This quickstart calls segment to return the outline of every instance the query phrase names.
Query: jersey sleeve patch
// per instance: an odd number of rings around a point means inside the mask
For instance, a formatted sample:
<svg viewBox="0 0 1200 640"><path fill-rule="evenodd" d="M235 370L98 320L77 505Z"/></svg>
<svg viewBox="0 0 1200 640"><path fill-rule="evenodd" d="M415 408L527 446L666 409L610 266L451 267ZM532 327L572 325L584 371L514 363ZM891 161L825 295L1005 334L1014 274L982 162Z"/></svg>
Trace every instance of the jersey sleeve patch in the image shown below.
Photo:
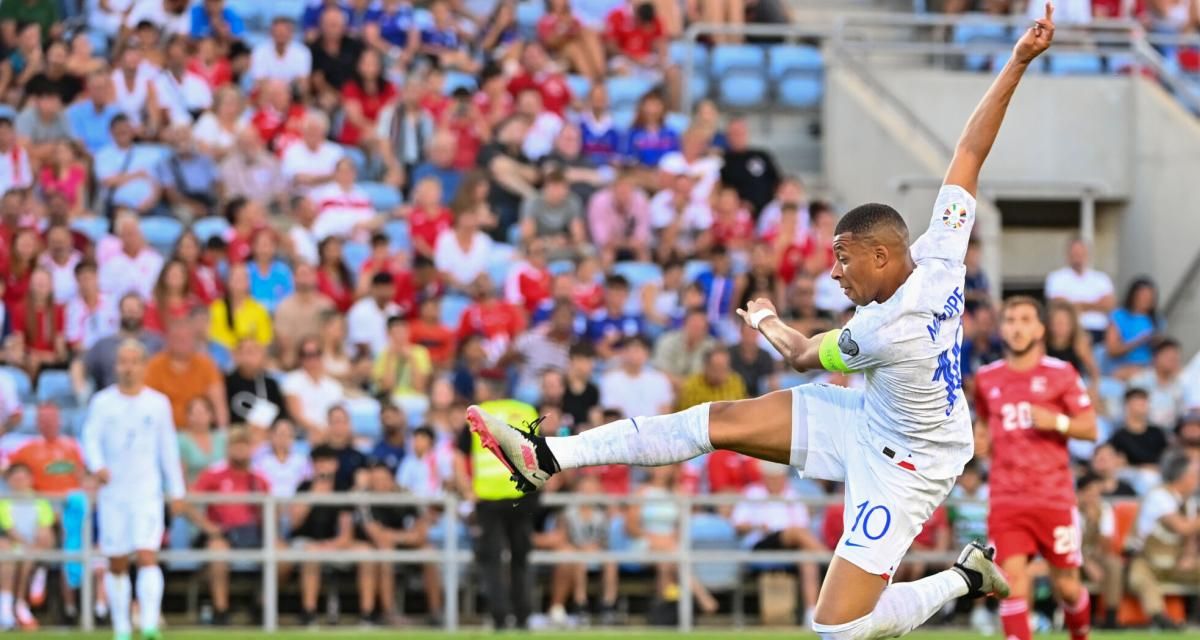
<svg viewBox="0 0 1200 640"><path fill-rule="evenodd" d="M853 357L859 354L859 346L854 340L849 329L844 329L839 333L832 331L826 332L822 338L819 348L819 359L823 368L829 371L845 373L849 373L853 371L845 362L843 355Z"/></svg>

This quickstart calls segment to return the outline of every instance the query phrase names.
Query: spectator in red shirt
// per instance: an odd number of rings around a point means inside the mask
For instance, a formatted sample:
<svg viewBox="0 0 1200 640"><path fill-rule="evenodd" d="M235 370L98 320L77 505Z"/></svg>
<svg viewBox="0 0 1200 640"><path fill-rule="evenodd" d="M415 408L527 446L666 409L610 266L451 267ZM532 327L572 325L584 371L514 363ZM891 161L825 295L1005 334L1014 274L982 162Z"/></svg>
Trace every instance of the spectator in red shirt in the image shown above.
<svg viewBox="0 0 1200 640"><path fill-rule="evenodd" d="M513 113L515 101L513 95L508 92L505 73L499 65L492 63L484 67L479 77L479 90L472 95L472 102L478 109L487 126L491 129Z"/></svg>
<svg viewBox="0 0 1200 640"><path fill-rule="evenodd" d="M215 268L204 260L204 249L194 232L188 230L183 233L177 241L172 255L173 259L182 261L188 270L188 292L205 305L210 304L223 295L223 289L220 277Z"/></svg>
<svg viewBox="0 0 1200 640"><path fill-rule="evenodd" d="M202 533L195 546L213 551L224 551L232 549L261 549L264 544L261 507L249 504L224 503L209 505L204 514L198 514L197 520ZM269 492L269 482L251 468L252 447L250 434L243 428L232 428L227 439L227 461L217 464L200 474L192 488L196 493L245 494L264 494ZM228 625L229 593L229 564L221 561L208 562L208 573L214 612L214 624ZM264 541L282 548L282 543L275 541Z"/></svg>
<svg viewBox="0 0 1200 640"><path fill-rule="evenodd" d="M376 273L387 273L391 275L394 281L403 276L411 279L411 276L404 267L403 255L399 253L393 254L390 250L390 239L380 231L371 235L370 244L371 252L367 260L363 263L357 276L356 287L356 296L360 297L368 293L371 280Z"/></svg>
<svg viewBox="0 0 1200 640"><path fill-rule="evenodd" d="M831 269L834 263L833 238L836 221L832 209L826 204L822 202L813 202L809 208L810 222L809 231L805 240L803 249L805 270L808 274L816 276Z"/></svg>
<svg viewBox="0 0 1200 640"><path fill-rule="evenodd" d="M185 320L192 310L198 306L199 302L189 291L189 273L186 265L178 259L170 259L160 271L152 296L146 307L143 325L146 329L163 333L168 322Z"/></svg>
<svg viewBox="0 0 1200 640"><path fill-rule="evenodd" d="M747 251L754 239L754 221L749 211L744 205L733 187L721 186L716 196L713 208L713 220L711 230L714 243L731 251Z"/></svg>
<svg viewBox="0 0 1200 640"><path fill-rule="evenodd" d="M413 344L417 344L426 348L435 367L439 369L446 369L452 364L457 344L455 332L441 323L440 318L440 301L436 298L428 298L420 303L418 317L410 323L410 339Z"/></svg>
<svg viewBox="0 0 1200 640"><path fill-rule="evenodd" d="M286 81L271 78L263 83L260 93L258 109L251 118L251 123L258 132L262 140L267 141L271 149L280 155L288 145L300 139L306 111L303 105L293 102L292 90Z"/></svg>
<svg viewBox="0 0 1200 640"><path fill-rule="evenodd" d="M594 82L603 81L606 69L605 56L601 42L597 34L584 26L572 12L570 0L547 0L547 12L539 20L536 26L538 39L548 52L565 60L576 73L587 77Z"/></svg>
<svg viewBox="0 0 1200 640"><path fill-rule="evenodd" d="M54 303L52 279L48 271L37 269L32 272L24 300L12 310L11 324L13 334L21 337L25 359L22 364L32 380L36 380L39 371L46 366L58 367L66 365L68 353L64 329L65 314L63 306Z"/></svg>
<svg viewBox="0 0 1200 640"><path fill-rule="evenodd" d="M748 486L762 482L762 477L757 460L731 451L721 450L709 454L706 463L710 493L742 493Z"/></svg>
<svg viewBox="0 0 1200 640"><path fill-rule="evenodd" d="M227 259L232 263L240 263L248 260L251 252L251 242L256 232L268 226L265 208L256 200L238 197L232 200L226 205L225 214L231 226L225 237L227 245Z"/></svg>
<svg viewBox="0 0 1200 640"><path fill-rule="evenodd" d="M374 142L378 117L383 108L397 97L397 90L385 77L379 53L372 49L367 49L359 58L356 71L352 79L341 87L341 94L344 119L338 140L341 144L369 148Z"/></svg>
<svg viewBox="0 0 1200 640"><path fill-rule="evenodd" d="M544 302L550 299L552 278L548 269L546 244L541 238L535 237L529 240L525 253L527 258L510 268L505 284L505 298L509 303L522 307L528 314L532 314Z"/></svg>
<svg viewBox="0 0 1200 640"><path fill-rule="evenodd" d="M196 41L194 54L188 60L186 69L204 80L211 90L215 90L232 82L232 71L229 58L222 55L214 38L210 36Z"/></svg>
<svg viewBox="0 0 1200 640"><path fill-rule="evenodd" d="M442 204L442 189L440 181L434 175L421 180L414 186L412 198L414 203L401 215L408 217L414 252L420 256L432 258L438 235L453 226L453 217L449 209Z"/></svg>
<svg viewBox="0 0 1200 640"><path fill-rule="evenodd" d="M543 47L536 43L528 43L522 54L522 70L510 80L507 87L511 96L516 97L524 90L533 89L542 95L543 109L562 117L572 100L572 94L565 75L553 68L552 62Z"/></svg>
<svg viewBox="0 0 1200 640"><path fill-rule="evenodd" d="M419 105L435 122L441 119L444 112L449 106L451 101L444 91L445 75L439 66L427 70L423 82L416 83L420 92Z"/></svg>
<svg viewBox="0 0 1200 640"><path fill-rule="evenodd" d="M489 362L493 363L506 351L509 343L526 328L523 314L519 308L498 298L495 293L495 287L486 273L478 276L470 287L473 301L463 313L457 335L461 341L472 335L481 335L484 339L484 349L489 357Z"/></svg>
<svg viewBox="0 0 1200 640"><path fill-rule="evenodd" d="M12 235L4 278L4 303L10 314L24 299L28 289L31 276L36 267L38 256L41 250L41 239L35 228L21 228Z"/></svg>
<svg viewBox="0 0 1200 640"><path fill-rule="evenodd" d="M331 300L339 312L346 313L354 302L354 295L355 283L343 259L342 252L343 241L335 236L329 236L320 242L318 249L319 255L319 261L317 277L317 288L320 293Z"/></svg>
<svg viewBox="0 0 1200 640"><path fill-rule="evenodd" d="M680 74L678 68L670 65L668 53L669 35L663 19L659 14L658 3L641 0L630 0L628 5L616 9L607 16L605 27L605 41L610 53L610 69L621 75L647 76L656 80L662 79L666 90L668 105L679 105ZM713 0L720 3L725 0Z"/></svg>
<svg viewBox="0 0 1200 640"><path fill-rule="evenodd" d="M484 140L490 136L490 129L486 119L473 100L471 91L462 86L454 90L451 106L444 111L438 124L440 129L451 134L455 142L453 158L448 167L460 171L467 171L476 166L477 156ZM429 159L431 163L436 162L434 150L440 131L429 144ZM448 198L454 197L453 193L443 194Z"/></svg>

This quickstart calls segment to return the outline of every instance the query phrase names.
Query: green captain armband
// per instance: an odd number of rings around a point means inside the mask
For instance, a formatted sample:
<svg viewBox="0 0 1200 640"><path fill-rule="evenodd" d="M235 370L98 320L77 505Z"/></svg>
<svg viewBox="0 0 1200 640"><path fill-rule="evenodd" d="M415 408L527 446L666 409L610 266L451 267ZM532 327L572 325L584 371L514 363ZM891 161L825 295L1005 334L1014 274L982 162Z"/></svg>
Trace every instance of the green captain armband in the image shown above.
<svg viewBox="0 0 1200 640"><path fill-rule="evenodd" d="M819 360L821 365L824 369L832 372L851 373L853 370L845 363L839 343L839 339L844 330L842 331L830 331L825 333L822 338L819 347Z"/></svg>

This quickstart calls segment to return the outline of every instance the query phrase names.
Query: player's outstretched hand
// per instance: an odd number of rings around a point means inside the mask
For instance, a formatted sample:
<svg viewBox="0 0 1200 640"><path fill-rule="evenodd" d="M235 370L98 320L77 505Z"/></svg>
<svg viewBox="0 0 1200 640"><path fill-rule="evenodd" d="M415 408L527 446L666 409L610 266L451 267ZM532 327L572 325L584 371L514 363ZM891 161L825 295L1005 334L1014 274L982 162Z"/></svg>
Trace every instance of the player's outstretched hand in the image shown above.
<svg viewBox="0 0 1200 640"><path fill-rule="evenodd" d="M1053 39L1055 27L1052 17L1054 10L1053 4L1047 0L1045 4L1045 16L1037 20L1023 35L1016 44L1014 48L1014 56L1017 61L1027 64L1049 48Z"/></svg>
<svg viewBox="0 0 1200 640"><path fill-rule="evenodd" d="M756 328L750 318L757 312L761 310L768 310L773 314L777 314L776 309L771 301L765 298L758 298L748 302L745 309L737 309L737 314L752 328Z"/></svg>

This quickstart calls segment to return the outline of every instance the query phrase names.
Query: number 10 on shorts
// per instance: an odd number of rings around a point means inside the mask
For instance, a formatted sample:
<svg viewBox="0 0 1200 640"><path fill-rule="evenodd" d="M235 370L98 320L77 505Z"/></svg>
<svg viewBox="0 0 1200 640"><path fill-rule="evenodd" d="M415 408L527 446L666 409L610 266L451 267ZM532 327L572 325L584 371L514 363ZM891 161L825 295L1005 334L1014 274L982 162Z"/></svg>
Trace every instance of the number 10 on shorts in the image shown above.
<svg viewBox="0 0 1200 640"><path fill-rule="evenodd" d="M887 507L882 505L871 505L869 501L864 501L856 505L857 513L850 533L858 532L860 525L863 535L870 540L878 540L884 536L890 528L892 520L891 514Z"/></svg>

